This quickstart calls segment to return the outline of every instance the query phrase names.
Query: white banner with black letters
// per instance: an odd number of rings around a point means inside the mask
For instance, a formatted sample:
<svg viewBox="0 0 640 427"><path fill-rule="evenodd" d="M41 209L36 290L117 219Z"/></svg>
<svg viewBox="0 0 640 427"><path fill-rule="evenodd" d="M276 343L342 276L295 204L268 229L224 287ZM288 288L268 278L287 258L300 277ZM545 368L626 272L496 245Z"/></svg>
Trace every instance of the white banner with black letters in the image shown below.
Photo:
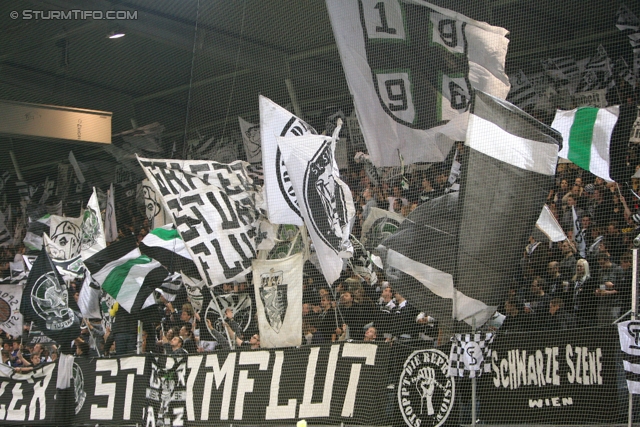
<svg viewBox="0 0 640 427"><path fill-rule="evenodd" d="M260 190L249 177L246 169L247 163L242 161L226 164L204 160L177 161L138 158L139 162L156 192L160 195L165 209L173 215L173 220L202 277L208 285L213 286L228 282L245 280L245 275L251 271L251 260L256 257L254 228L259 215L260 197Z"/></svg>
<svg viewBox="0 0 640 427"><path fill-rule="evenodd" d="M260 336L261 348L271 348L301 345L302 337L302 291L303 267L304 261L302 252L283 259L259 260L253 260L253 278Z"/></svg>

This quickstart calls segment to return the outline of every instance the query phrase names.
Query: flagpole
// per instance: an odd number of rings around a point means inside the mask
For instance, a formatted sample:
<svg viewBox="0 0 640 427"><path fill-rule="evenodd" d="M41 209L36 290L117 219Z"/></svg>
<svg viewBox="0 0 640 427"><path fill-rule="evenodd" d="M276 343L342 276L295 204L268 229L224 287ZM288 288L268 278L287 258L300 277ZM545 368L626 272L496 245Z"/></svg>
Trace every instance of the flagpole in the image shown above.
<svg viewBox="0 0 640 427"><path fill-rule="evenodd" d="M477 414L476 407L476 395L477 379L475 375L472 379L472 426L475 427L476 425ZM476 320L475 315L472 320L472 324L473 334L475 334L476 328ZM455 302L455 297L454 300Z"/></svg>
<svg viewBox="0 0 640 427"><path fill-rule="evenodd" d="M143 342L142 337L142 333L143 325L141 320L138 320L137 327L137 343L136 347L137 353L138 355L142 354L142 346Z"/></svg>
<svg viewBox="0 0 640 427"><path fill-rule="evenodd" d="M632 277L631 300L631 319L632 321L636 319L637 301L637 284L638 262L638 249L633 247L632 252L633 255L632 260ZM632 427L633 419L633 395L629 390L628 403L628 426Z"/></svg>

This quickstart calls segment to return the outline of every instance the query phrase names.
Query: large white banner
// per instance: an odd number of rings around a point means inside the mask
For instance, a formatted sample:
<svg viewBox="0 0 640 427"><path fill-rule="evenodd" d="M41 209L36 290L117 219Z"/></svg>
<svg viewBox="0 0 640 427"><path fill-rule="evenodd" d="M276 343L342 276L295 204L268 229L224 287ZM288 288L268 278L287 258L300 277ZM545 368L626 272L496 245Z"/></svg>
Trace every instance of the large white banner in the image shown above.
<svg viewBox="0 0 640 427"><path fill-rule="evenodd" d="M304 261L302 252L284 259L258 260L253 260L253 280L260 335L260 343L262 348L288 347L301 345L302 333L302 293L303 267Z"/></svg>
<svg viewBox="0 0 640 427"><path fill-rule="evenodd" d="M350 91L353 96L363 134L372 162L377 166L400 166L402 156L405 162L438 162L444 160L454 140L464 141L471 93L476 89L504 99L508 94L510 86L504 68L508 42L507 30L470 19L456 12L438 7L420 0L326 0L327 8Z"/></svg>
<svg viewBox="0 0 640 427"><path fill-rule="evenodd" d="M299 207L294 190L287 172L277 140L278 137L297 136L317 133L312 127L296 116L264 96L260 96L259 100L260 112L260 131L262 147L262 153L264 176L264 183L269 221L275 224L286 224L303 225Z"/></svg>
<svg viewBox="0 0 640 427"><path fill-rule="evenodd" d="M282 153L304 220L317 254L322 271L328 283L331 284L340 277L343 265L343 258L351 257L353 250L349 239L352 222L355 215L355 208L350 188L339 178L339 172L334 157L336 139L341 126L338 126L332 137L317 135L278 138L278 143Z"/></svg>
<svg viewBox="0 0 640 427"><path fill-rule="evenodd" d="M247 273L251 271L251 261L256 255L254 227L259 215L260 198L260 189L254 185L246 170L248 163L241 161L226 164L205 160L193 160L181 161L138 158L147 177L156 191L160 196L165 209L173 216L173 220L195 263L201 276L209 286L213 286L234 281L244 281Z"/></svg>

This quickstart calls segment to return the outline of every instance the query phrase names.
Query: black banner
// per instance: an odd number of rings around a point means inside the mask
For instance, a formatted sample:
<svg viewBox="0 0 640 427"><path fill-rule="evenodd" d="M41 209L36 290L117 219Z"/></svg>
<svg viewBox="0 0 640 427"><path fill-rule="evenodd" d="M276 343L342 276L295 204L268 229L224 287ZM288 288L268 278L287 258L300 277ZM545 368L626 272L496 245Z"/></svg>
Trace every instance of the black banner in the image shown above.
<svg viewBox="0 0 640 427"><path fill-rule="evenodd" d="M178 357L154 355L96 359L75 358L71 395L66 399L58 389L56 397L57 364L44 364L32 373L20 373L0 364L0 419L4 425L56 425L57 416L71 417L67 425L121 424L202 426L214 423L252 425L284 425L305 419L312 424L336 425L340 424L433 427L471 424L472 387L470 378L449 378L449 347L429 348L414 346L344 342L340 344L291 348L221 351ZM477 381L477 416L482 422L492 424L577 423L581 420L601 424L613 422L627 390L617 388L616 357L620 354L616 328L612 326L566 332L497 335L492 345L492 372L483 374ZM65 414L64 405L75 405L71 414ZM604 411L602 401L608 402Z"/></svg>
<svg viewBox="0 0 640 427"><path fill-rule="evenodd" d="M616 325L578 330L497 335L492 345L492 373L483 375L480 379L478 390L480 412L479 418L486 423L505 424L530 424L537 423L574 424L581 420L591 423L612 423L617 414L616 357L620 352Z"/></svg>
<svg viewBox="0 0 640 427"><path fill-rule="evenodd" d="M386 395L390 347L386 344L343 343L334 345L263 350L223 351L179 357L156 355L95 359L76 358L73 367L73 401L75 405L72 424L118 424L141 423L148 426L175 425L208 425L218 421L256 425L277 424L305 419L318 423L383 424L385 407L379 404ZM9 367L0 368L0 419L6 423L55 425L57 407L55 397L57 364L47 364L32 373L18 374Z"/></svg>
<svg viewBox="0 0 640 427"><path fill-rule="evenodd" d="M73 367L73 383L75 399L75 411L74 424L118 423L129 424L137 423L142 419L145 400L145 392L148 381L147 369L148 358L144 356L131 356L129 357L94 359L82 358L76 358Z"/></svg>
<svg viewBox="0 0 640 427"><path fill-rule="evenodd" d="M51 425L54 417L57 364L49 363L31 372L17 372L5 365L0 365L0 419L4 424L35 425Z"/></svg>
<svg viewBox="0 0 640 427"><path fill-rule="evenodd" d="M384 400L390 347L385 344L344 343L340 345L333 345L233 352L223 351L174 360L166 357L149 358L150 370L145 425L159 425L159 421L173 425L209 425L213 421L263 425L271 423L277 424L305 419L314 423L379 424L383 417L384 407L376 403Z"/></svg>

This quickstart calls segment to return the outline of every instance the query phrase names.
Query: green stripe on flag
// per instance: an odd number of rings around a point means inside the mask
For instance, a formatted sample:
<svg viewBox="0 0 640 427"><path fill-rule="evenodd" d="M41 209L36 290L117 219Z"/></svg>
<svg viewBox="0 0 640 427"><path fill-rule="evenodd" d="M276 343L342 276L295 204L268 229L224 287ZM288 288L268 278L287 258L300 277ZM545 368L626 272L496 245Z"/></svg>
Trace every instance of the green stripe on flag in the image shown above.
<svg viewBox="0 0 640 427"><path fill-rule="evenodd" d="M168 241L175 239L182 239L179 233L176 229L154 228L150 233L154 235L163 240Z"/></svg>
<svg viewBox="0 0 640 427"><path fill-rule="evenodd" d="M583 169L590 170L591 152L594 125L596 120L599 109L591 107L586 107L577 109L571 129L568 143L569 143L568 159Z"/></svg>
<svg viewBox="0 0 640 427"><path fill-rule="evenodd" d="M121 287L128 275L132 267L136 265L147 264L153 261L147 255L141 255L140 257L128 260L128 261L116 267L109 272L102 285L102 289L114 298L116 298L120 291Z"/></svg>

